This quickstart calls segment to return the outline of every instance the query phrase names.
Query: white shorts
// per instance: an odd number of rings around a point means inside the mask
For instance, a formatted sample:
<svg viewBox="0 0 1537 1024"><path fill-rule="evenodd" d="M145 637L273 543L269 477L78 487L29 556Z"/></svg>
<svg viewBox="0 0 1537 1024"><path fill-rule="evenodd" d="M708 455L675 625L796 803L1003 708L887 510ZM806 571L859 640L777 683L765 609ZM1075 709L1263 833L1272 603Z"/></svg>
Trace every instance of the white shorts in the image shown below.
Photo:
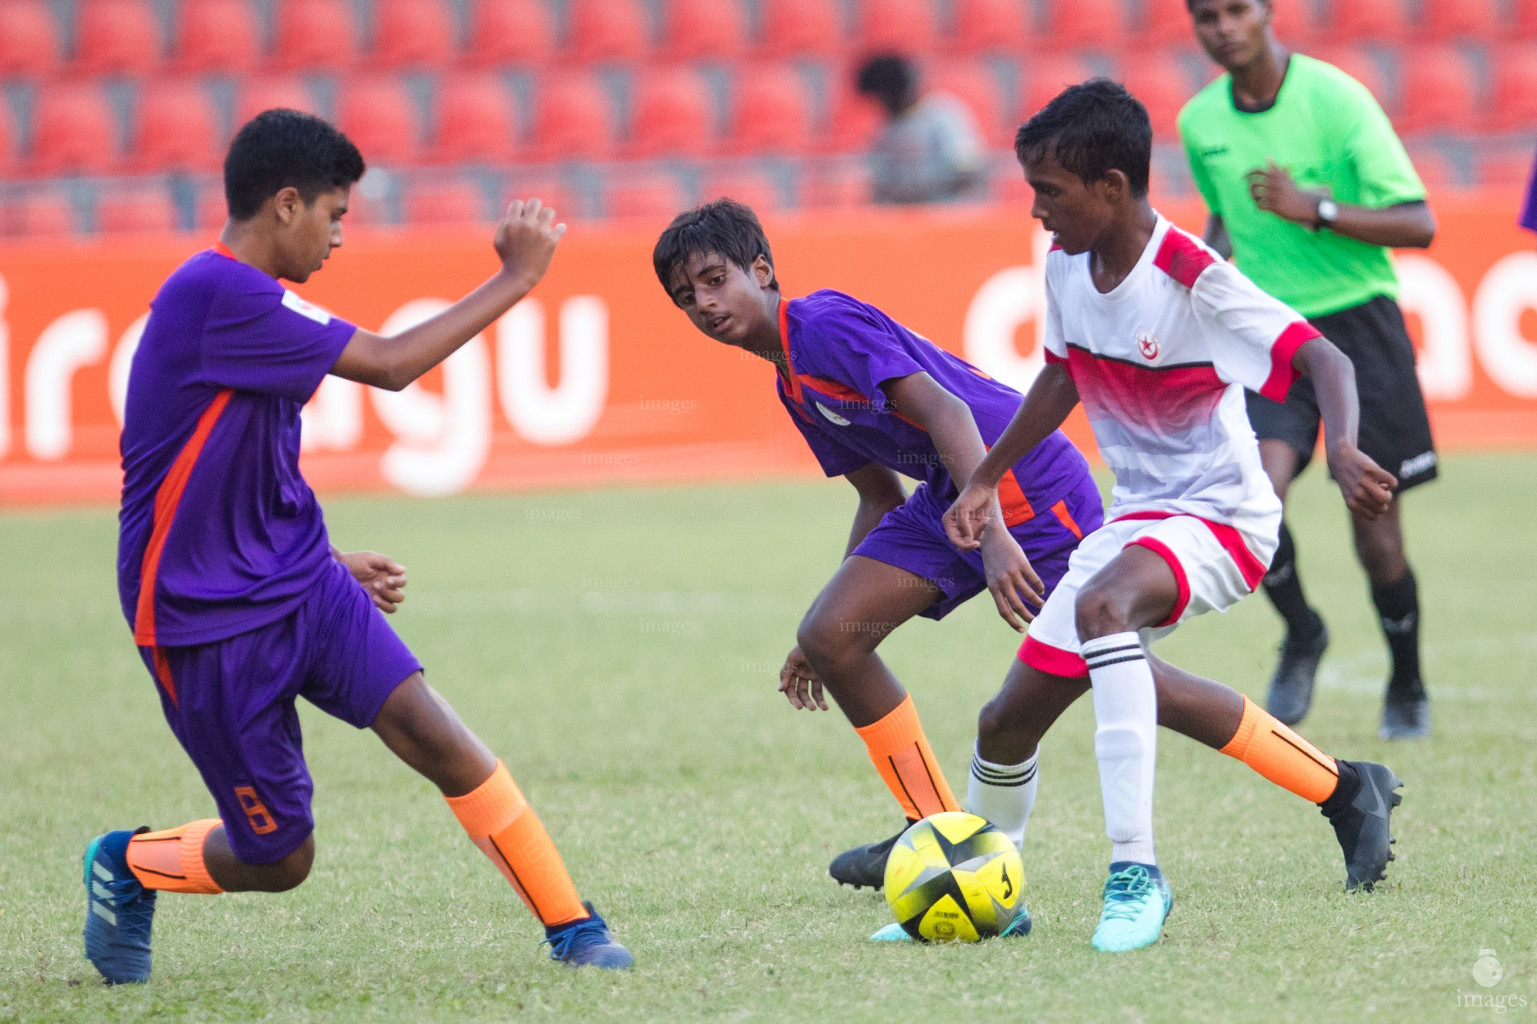
<svg viewBox="0 0 1537 1024"><path fill-rule="evenodd" d="M1170 633L1180 621L1211 611L1224 612L1253 591L1263 577L1276 545L1273 540L1262 548L1263 558L1251 549L1262 546L1233 527L1192 516L1137 512L1112 521L1085 537L1071 557L1066 575L1057 585L1032 623L1018 657L1026 664L1055 676L1080 677L1089 674L1080 653L1076 622L1076 602L1080 589L1127 546L1144 546L1168 562L1178 585L1178 597L1170 616L1156 626L1141 630L1144 643Z"/></svg>

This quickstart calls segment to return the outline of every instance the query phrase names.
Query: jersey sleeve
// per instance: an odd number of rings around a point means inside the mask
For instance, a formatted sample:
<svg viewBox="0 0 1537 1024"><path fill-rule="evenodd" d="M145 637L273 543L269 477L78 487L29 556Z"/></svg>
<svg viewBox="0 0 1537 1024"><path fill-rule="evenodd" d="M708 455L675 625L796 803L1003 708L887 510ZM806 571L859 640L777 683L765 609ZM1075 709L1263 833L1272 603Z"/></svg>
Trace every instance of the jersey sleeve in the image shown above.
<svg viewBox="0 0 1537 1024"><path fill-rule="evenodd" d="M915 347L930 344L874 309L854 300L818 299L801 321L799 338L805 357L797 369L856 392L876 407L883 408L889 404L882 385L888 381L925 371L925 366L915 357Z"/></svg>
<svg viewBox="0 0 1537 1024"><path fill-rule="evenodd" d="M1352 99L1359 114L1344 140L1344 151L1356 170L1362 205L1369 208L1382 208L1406 202L1424 201L1426 191L1408 155L1381 107L1366 88L1356 83L1358 94Z"/></svg>
<svg viewBox="0 0 1537 1024"><path fill-rule="evenodd" d="M1223 380L1240 384L1275 401L1282 401L1298 375L1291 362L1298 348L1321 333L1289 307L1262 291L1235 267L1219 259L1203 270L1191 291L1192 305L1209 338L1214 368Z"/></svg>
<svg viewBox="0 0 1537 1024"><path fill-rule="evenodd" d="M844 475L862 468L870 463L871 459L859 453L828 433L821 430L813 423L807 422L800 411L781 392L780 397L790 418L800 432L827 477Z"/></svg>
<svg viewBox="0 0 1537 1024"><path fill-rule="evenodd" d="M1068 360L1067 342L1063 330L1060 290L1054 281L1052 253L1048 252L1047 267L1044 277L1044 329L1042 333L1043 354L1047 363L1059 362L1064 363Z"/></svg>
<svg viewBox="0 0 1537 1024"><path fill-rule="evenodd" d="M202 365L208 381L222 387L274 395L303 403L311 397L356 330L355 326L311 304L277 285L270 288L245 286L241 282L222 289L210 307L203 338Z"/></svg>
<svg viewBox="0 0 1537 1024"><path fill-rule="evenodd" d="M1520 226L1537 233L1537 161L1535 161L1529 175L1526 195L1518 222Z"/></svg>

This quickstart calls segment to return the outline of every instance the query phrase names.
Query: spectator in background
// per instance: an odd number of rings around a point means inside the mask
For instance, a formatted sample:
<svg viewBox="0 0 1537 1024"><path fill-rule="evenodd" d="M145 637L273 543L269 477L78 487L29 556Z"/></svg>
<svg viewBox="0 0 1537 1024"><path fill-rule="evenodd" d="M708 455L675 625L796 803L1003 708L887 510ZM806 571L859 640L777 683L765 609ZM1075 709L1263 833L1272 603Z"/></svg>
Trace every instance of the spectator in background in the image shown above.
<svg viewBox="0 0 1537 1024"><path fill-rule="evenodd" d="M887 54L872 57L861 66L857 79L857 91L880 102L889 115L872 153L874 166L873 201L883 204L912 204L945 202L976 197L983 177L984 149L974 115L958 97L940 91L919 96L917 68L903 56Z"/></svg>

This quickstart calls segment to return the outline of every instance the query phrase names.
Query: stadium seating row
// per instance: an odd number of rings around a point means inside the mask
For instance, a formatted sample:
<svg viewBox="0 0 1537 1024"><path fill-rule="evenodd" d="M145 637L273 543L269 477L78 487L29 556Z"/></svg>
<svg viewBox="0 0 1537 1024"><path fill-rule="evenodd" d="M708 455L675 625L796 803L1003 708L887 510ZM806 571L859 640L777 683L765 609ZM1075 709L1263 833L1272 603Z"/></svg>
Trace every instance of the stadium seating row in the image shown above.
<svg viewBox="0 0 1537 1024"><path fill-rule="evenodd" d="M699 0L574 0L317 0L54 0L5 0L0 5L0 76L135 75L174 72L326 71L562 64L580 62L811 57L832 58L893 48L918 55L1047 52L1076 48L1120 51L1189 43L1190 27L1185 0L978 0ZM1537 37L1537 0L1274 0L1280 36L1293 44L1472 40L1492 43Z"/></svg>
<svg viewBox="0 0 1537 1024"><path fill-rule="evenodd" d="M205 77L159 77L134 85L50 81L37 86L13 122L0 102L0 177L206 171L217 167L233 128L266 107L288 106L333 116L373 163L393 166L756 155L863 152L880 122L876 106L853 92L849 64L808 65L780 62L746 66L732 73L684 64L651 66L627 72L564 71L523 77L520 84L492 71L458 71L436 76L359 74L326 83L324 110L310 84L296 75L242 79L232 91ZM1367 50L1336 46L1317 51L1371 86L1405 133L1503 133L1537 128L1537 45L1496 47L1482 63L1448 43L1404 49L1393 75ZM1008 150L1014 127L1066 84L1115 67L1070 56L1044 55L1017 62L955 57L927 67L928 84L958 94L974 111L992 149ZM1210 70L1193 52L1161 50L1122 63L1125 81L1149 108L1159 141L1176 142L1175 115Z"/></svg>
<svg viewBox="0 0 1537 1024"><path fill-rule="evenodd" d="M487 223L496 216L505 197L537 195L556 207L567 220L588 221L606 218L641 218L660 223L699 200L728 194L763 212L859 207L869 201L867 169L857 159L814 157L796 161L707 161L696 164L613 164L560 173L523 170L506 175L473 172L403 172L368 182L354 190L348 228L373 229L393 225L428 226ZM94 233L113 235L190 229L209 235L222 225L225 214L221 188L216 174L190 179L83 179L66 185L42 183L0 189L0 238L41 238ZM1434 199L1474 184L1518 195L1532 166L1529 146L1492 145L1473 152L1417 146L1412 156ZM1157 201L1191 197L1192 187L1180 151L1166 145L1156 154L1151 191ZM986 200L1018 207L1027 207L1033 195L1011 160L1000 156L993 165Z"/></svg>

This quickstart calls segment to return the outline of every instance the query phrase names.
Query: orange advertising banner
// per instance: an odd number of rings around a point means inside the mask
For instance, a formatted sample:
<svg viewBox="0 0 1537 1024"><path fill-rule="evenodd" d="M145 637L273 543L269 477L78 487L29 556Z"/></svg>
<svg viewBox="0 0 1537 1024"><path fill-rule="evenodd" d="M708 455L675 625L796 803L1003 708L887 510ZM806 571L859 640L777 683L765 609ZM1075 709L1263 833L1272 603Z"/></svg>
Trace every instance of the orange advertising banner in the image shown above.
<svg viewBox="0 0 1537 1024"><path fill-rule="evenodd" d="M531 296L426 378L397 395L328 377L305 411L305 473L318 490L392 490L425 497L481 488L544 488L608 483L816 473L815 464L776 398L771 366L700 336L670 303L653 274L649 256L659 225L575 225L564 240L549 274ZM179 262L214 239L159 237L128 242L8 243L0 247L0 505L110 501L119 493L117 438L129 364L156 288ZM1026 388L1043 361L1038 343L1046 237L1020 207L984 210L874 212L770 218L766 223L780 280L789 297L827 286L855 294L1006 383ZM1419 347L1420 371L1440 447L1537 446L1537 256L1531 236L1515 228L1515 196L1436 202L1440 231L1431 250L1398 255L1403 305ZM300 292L304 297L364 327L391 332L429 315L483 281L496 267L487 229L453 233L356 234ZM1204 213L1189 203L1166 211L1187 228L1199 229ZM1068 432L1092 454L1086 423L1075 415Z"/></svg>

